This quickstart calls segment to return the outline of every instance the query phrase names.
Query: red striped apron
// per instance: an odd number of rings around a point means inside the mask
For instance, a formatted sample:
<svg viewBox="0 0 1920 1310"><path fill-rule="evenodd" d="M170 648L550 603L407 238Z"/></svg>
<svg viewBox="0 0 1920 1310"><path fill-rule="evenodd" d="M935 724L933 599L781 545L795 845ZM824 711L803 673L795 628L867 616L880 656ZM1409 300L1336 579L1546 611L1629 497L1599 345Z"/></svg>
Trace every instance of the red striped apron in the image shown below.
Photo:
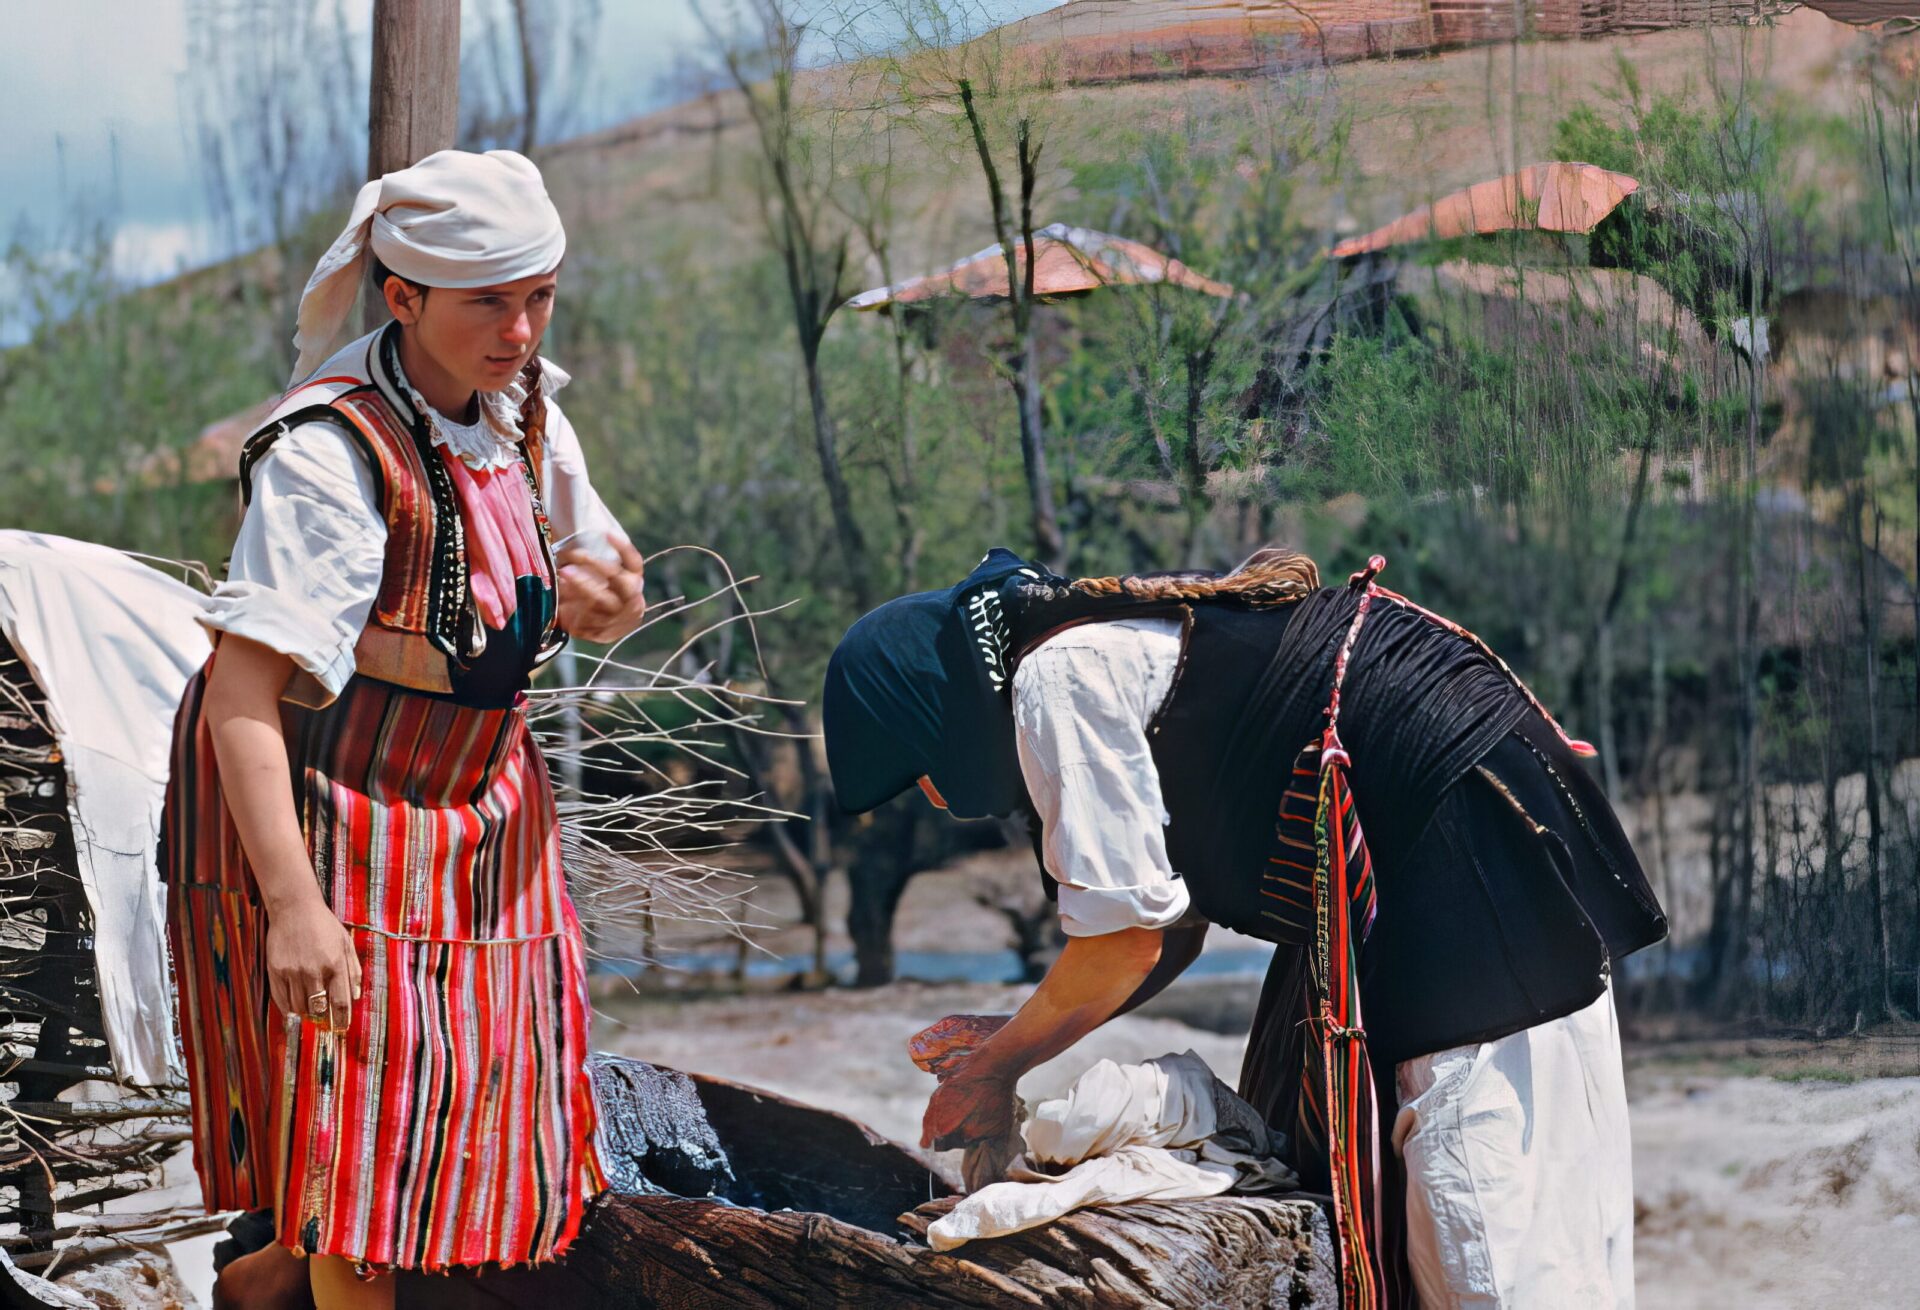
<svg viewBox="0 0 1920 1310"><path fill-rule="evenodd" d="M209 729L201 712L205 674L190 685L178 719L161 844L182 1036L192 1096L196 1164L208 1210L274 1208L281 1243L301 1253L338 1255L379 1267L419 1269L546 1262L566 1251L601 1180L594 1154L583 939L563 882L558 821L545 764L519 707L479 708L358 677L325 709L282 708L300 821L323 894L349 932L363 970L363 992L344 1034L282 1015L270 1002L264 969L266 919L239 839L220 793Z"/></svg>

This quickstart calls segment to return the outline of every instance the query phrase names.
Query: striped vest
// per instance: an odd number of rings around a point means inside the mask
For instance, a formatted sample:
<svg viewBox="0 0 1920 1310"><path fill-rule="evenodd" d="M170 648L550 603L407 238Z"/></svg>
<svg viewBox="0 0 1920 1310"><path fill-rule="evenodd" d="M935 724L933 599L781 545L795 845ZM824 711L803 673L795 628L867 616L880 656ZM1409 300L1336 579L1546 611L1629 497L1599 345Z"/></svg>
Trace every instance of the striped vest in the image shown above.
<svg viewBox="0 0 1920 1310"><path fill-rule="evenodd" d="M362 451L371 467L387 531L381 587L354 651L357 674L433 695L453 693L460 671L485 650L486 634L473 603L463 521L453 481L431 439L431 428L397 384L397 329L390 325L347 347L287 395L242 449L240 475L243 505L251 499L251 471L275 441L299 424L322 420L342 429ZM298 670L284 698L315 709L328 699L312 676ZM522 466L539 505L537 434L522 446ZM541 637L541 661L557 651L565 638L550 621ZM539 529L543 541L549 536L542 511Z"/></svg>

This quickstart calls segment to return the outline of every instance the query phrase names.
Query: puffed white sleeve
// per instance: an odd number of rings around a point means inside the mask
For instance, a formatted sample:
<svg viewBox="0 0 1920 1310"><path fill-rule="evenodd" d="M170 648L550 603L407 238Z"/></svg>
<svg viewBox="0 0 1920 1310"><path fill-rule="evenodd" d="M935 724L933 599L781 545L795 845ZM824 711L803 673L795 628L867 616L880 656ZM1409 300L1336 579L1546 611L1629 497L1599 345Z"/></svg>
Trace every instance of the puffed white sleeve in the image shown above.
<svg viewBox="0 0 1920 1310"><path fill-rule="evenodd" d="M584 545L596 534L630 543L629 536L605 504L589 479L584 453L575 429L557 404L548 397L543 461L544 465L543 489L553 541L557 547L571 537L580 536Z"/></svg>
<svg viewBox="0 0 1920 1310"><path fill-rule="evenodd" d="M202 623L210 629L247 638L286 655L319 684L327 701L337 696L354 672L354 648L377 598L383 574L386 528L373 475L365 456L345 433L329 423L311 422L292 427L261 456L251 472L252 493L234 545L226 579L215 589Z"/></svg>
<svg viewBox="0 0 1920 1310"><path fill-rule="evenodd" d="M1042 859L1059 886L1058 909L1064 931L1071 936L1096 936L1133 927L1167 928L1183 917L1189 907L1189 892L1171 867L1165 843L1166 812L1145 729L1150 714L1142 672L1126 664L1124 650L1091 644L1070 644L1058 639L1031 652L1016 670L1013 693L1019 760L1042 830Z"/></svg>

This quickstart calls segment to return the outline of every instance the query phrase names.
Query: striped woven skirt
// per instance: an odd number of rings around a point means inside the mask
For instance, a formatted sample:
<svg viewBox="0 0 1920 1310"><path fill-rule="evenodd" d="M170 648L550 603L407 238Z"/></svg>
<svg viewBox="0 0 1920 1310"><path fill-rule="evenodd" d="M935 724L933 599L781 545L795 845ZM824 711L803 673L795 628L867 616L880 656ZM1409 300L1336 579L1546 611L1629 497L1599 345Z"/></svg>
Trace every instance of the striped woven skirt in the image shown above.
<svg viewBox="0 0 1920 1310"><path fill-rule="evenodd" d="M557 817L544 763L519 709L476 709L358 678L327 709L284 711L299 815L324 895L350 933L363 973L363 993L343 1034L282 1014L270 1002L264 967L266 919L218 784L210 736L201 713L204 676L190 685L178 722L162 842L182 1039L192 1094L195 1160L208 1210L274 1208L280 1242L300 1253L342 1256L377 1267L423 1269L546 1262L569 1247L600 1177L593 1153L583 943L562 878Z"/></svg>

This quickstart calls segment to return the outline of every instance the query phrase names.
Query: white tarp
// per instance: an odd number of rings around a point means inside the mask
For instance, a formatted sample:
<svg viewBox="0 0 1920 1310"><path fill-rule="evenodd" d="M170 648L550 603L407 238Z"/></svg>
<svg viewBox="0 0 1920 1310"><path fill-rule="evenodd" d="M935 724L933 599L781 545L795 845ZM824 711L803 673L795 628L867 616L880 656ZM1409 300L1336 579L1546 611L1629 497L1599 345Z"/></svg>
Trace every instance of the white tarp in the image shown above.
<svg viewBox="0 0 1920 1310"><path fill-rule="evenodd" d="M1266 1128L1243 1102L1236 1122L1222 1121L1221 1096L1230 1097L1200 1056L1190 1051L1126 1066L1102 1059L1077 1079L1065 1098L1042 1102L1023 1128L1027 1156L1009 1171L1009 1180L976 1190L928 1228L928 1241L935 1251L951 1250L975 1238L1002 1236L1046 1224L1084 1206L1130 1201L1199 1198L1230 1191L1263 1192L1296 1187L1294 1173L1272 1156ZM1059 1175L1035 1170L1028 1162L1072 1166Z"/></svg>
<svg viewBox="0 0 1920 1310"><path fill-rule="evenodd" d="M184 1078L175 1049L163 898L157 865L157 839L167 780L172 726L185 686L208 657L211 642L197 621L206 601L198 591L116 550L88 543L36 533L0 530L0 626L47 697L55 734L67 766L71 819L82 879L94 917L96 959L106 1036L116 1071L123 1081L152 1086L180 1085Z"/></svg>

